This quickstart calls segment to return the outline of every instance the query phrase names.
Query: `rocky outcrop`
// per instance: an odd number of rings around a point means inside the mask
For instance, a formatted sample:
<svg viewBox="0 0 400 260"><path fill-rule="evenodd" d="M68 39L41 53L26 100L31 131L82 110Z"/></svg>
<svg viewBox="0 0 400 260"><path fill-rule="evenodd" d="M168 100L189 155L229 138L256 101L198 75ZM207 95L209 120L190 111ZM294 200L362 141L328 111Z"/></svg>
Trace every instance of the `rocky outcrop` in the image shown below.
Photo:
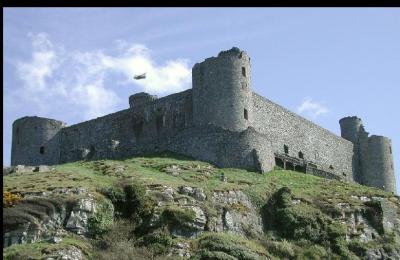
<svg viewBox="0 0 400 260"><path fill-rule="evenodd" d="M21 203L12 208L4 208L3 221L3 235L4 240L3 248L15 244L33 243L44 240L49 240L64 236L69 231L81 235L88 235L89 229L88 219L97 212L98 203L94 198L93 194L89 193L86 189L80 187L71 189L63 188L57 189L38 196L35 194L26 194ZM60 194L78 196L75 200L68 200Z"/></svg>
<svg viewBox="0 0 400 260"><path fill-rule="evenodd" d="M250 233L261 234L262 232L262 220L260 214L252 204L247 196L241 191L236 191L233 190L229 191L217 191L213 193L211 200L217 211L215 215L211 217L208 223L208 229L215 232L226 231L244 236L251 235Z"/></svg>
<svg viewBox="0 0 400 260"><path fill-rule="evenodd" d="M260 215L245 194L241 191L226 191L214 192L209 199L203 189L197 187L181 186L176 189L166 186L162 186L152 189L148 189L148 193L157 198L157 204L150 222L150 226L155 226L162 221L163 211L169 207L174 206L184 211L193 212L193 218L181 222L172 226L170 231L173 236L180 237L193 238L197 237L204 231L213 231L217 232L224 231L231 232L246 237L251 233L262 234L262 221Z"/></svg>
<svg viewBox="0 0 400 260"><path fill-rule="evenodd" d="M153 240L157 242L157 234L164 234L171 242L166 252L173 256L189 257L191 256L212 257L222 254L235 253L248 255L250 259L257 259L254 252L244 250L242 245L236 245L234 240L228 243L221 241L217 243L211 238L203 239L206 232L224 233L227 239L231 236L245 240L257 240L264 237L265 232L274 232L271 244L275 244L277 248L284 243L274 238L292 241L306 240L326 249L328 253L344 256L347 252L352 255L348 248L352 247L361 259L400 259L399 241L400 233L400 202L398 197L367 197L351 196L348 200L343 197L336 200L322 198L310 199L294 196L289 188L284 187L270 194L261 210L251 200L246 190L235 189L225 190L208 190L204 187L192 185L171 186L156 184L124 186L119 190L113 186L115 198L129 190L131 197L122 200L126 209L132 209L131 214L119 216L141 219L137 222L141 229L141 238L145 239L147 235L153 235ZM82 238L92 236L93 228L102 229L108 217L114 218L114 208L107 208L113 199L95 194L82 187L71 188L59 187L41 191L23 193L23 200L14 207L4 208L3 223L4 248L16 244L22 244L46 241L55 244L61 244L71 232ZM76 260L85 259L84 253L77 247L69 245L58 250L49 252L43 259L67 259ZM144 206L144 199L152 200L145 220L134 208ZM203 251L194 253L191 242L199 240L204 241L199 244ZM181 165L180 169L171 167L178 172L185 169ZM212 245L212 250L205 250ZM200 171L208 171L207 168Z"/></svg>
<svg viewBox="0 0 400 260"><path fill-rule="evenodd" d="M82 251L76 247L74 246L70 246L70 247L53 252L45 257L44 259L47 260L81 260L86 259L86 258Z"/></svg>

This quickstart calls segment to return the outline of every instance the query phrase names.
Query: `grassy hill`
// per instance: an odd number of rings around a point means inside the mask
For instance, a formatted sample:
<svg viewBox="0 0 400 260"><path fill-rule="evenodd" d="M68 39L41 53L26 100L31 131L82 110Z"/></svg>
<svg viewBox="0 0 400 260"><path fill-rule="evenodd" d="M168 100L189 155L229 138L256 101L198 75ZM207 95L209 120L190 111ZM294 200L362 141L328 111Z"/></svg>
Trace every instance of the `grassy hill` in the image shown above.
<svg viewBox="0 0 400 260"><path fill-rule="evenodd" d="M169 154L131 158L123 160L82 161L58 165L50 172L15 173L3 177L3 190L23 197L22 204L15 205L12 214L19 214L17 209L24 211L23 202L33 196L46 197L65 202L78 199L80 195L63 194L53 195L52 191L79 187L84 189L98 200L107 200L112 202L115 212L110 224L86 237L66 231L60 244L44 241L7 247L2 255L6 259L22 259L29 256L35 259L40 259L52 252L72 245L81 250L86 258L107 259L151 259L180 258L169 249L174 248L189 252L186 256L195 259L327 259L352 259L365 258L375 250L383 250L385 255L396 254L396 234L399 230L395 223L391 233L383 221L386 216L380 201L391 204L398 219L400 215L399 199L391 193L357 184L325 179L302 173L277 169L265 174L236 169L221 169L207 163ZM210 220L223 218L228 210L233 216L234 222L239 218L242 232L230 232L228 223L222 223L222 233L207 229ZM193 226L186 223L195 222L194 206L201 208L207 220L206 227L193 237L173 234L177 227L192 234ZM216 205L216 196L231 191L240 191L250 200L251 207L239 202ZM249 207L254 208L262 220L262 233L252 232L252 227L243 228ZM200 190L206 199L193 200L193 196L181 192L183 186ZM351 214L359 214L365 220L359 234L355 234L354 218ZM174 195L172 200L165 200L165 189L171 189ZM371 230L374 239L362 239L363 233ZM155 226L147 222L155 215L159 216ZM181 199L192 201L183 205ZM98 223L104 223L100 214ZM7 216L3 214L3 222Z"/></svg>

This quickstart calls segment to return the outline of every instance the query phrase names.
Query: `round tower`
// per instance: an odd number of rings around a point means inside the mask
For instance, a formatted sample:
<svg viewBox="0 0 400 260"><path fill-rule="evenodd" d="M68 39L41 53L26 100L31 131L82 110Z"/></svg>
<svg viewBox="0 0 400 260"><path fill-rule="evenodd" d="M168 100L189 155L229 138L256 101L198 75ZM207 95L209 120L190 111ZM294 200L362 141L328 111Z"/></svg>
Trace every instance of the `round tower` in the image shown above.
<svg viewBox="0 0 400 260"><path fill-rule="evenodd" d="M352 143L357 144L359 137L360 130L362 125L362 120L355 116L351 116L353 117L345 117L339 120L339 122L341 130L341 137L352 142Z"/></svg>
<svg viewBox="0 0 400 260"><path fill-rule="evenodd" d="M35 117L25 117L15 120L12 128L12 142L11 165L50 165L59 163L60 144L59 135L59 131L67 125L63 122L51 119L44 118L33 116Z"/></svg>
<svg viewBox="0 0 400 260"><path fill-rule="evenodd" d="M235 131L240 131L244 130L251 125L252 119L252 101L250 57L243 51L235 47L227 51L220 52L217 57L211 57L200 63L195 64L192 70L193 98L193 119L195 124L199 125L214 124L223 128Z"/></svg>
<svg viewBox="0 0 400 260"><path fill-rule="evenodd" d="M366 161L363 163L366 165L366 169L363 173L363 181L365 185L372 186L392 192L396 192L395 177L393 161L391 141L388 137L373 135L368 138L368 153L366 156Z"/></svg>

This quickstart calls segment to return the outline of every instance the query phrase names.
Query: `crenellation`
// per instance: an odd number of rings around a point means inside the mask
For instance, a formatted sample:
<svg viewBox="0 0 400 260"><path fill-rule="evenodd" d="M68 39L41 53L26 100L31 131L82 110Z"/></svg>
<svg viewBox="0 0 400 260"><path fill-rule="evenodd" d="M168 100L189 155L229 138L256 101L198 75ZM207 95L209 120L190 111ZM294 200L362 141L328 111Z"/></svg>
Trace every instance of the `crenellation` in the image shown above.
<svg viewBox="0 0 400 260"><path fill-rule="evenodd" d="M192 68L192 88L162 98L142 92L129 96L129 108L84 122L69 126L58 120L35 117L24 117L16 120L13 125L12 165L24 164L29 165L55 164L81 160L92 160L110 158L118 158L167 151L185 155L213 163L220 167L234 167L247 169L263 173L272 170L275 166L332 179L352 181L395 192L395 179L391 141L388 137L370 135L365 130L361 119L355 116L345 117L339 120L341 132L340 137L291 111L253 92L252 87L250 58L247 53L233 46L230 50L220 52L217 57L206 58L203 62L197 63Z"/></svg>

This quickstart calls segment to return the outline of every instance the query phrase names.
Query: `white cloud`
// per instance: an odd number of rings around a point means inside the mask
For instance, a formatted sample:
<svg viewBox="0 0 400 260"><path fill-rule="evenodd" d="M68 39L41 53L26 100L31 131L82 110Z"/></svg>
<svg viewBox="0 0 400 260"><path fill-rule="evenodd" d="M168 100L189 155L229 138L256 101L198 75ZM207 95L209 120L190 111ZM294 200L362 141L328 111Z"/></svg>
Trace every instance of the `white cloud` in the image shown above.
<svg viewBox="0 0 400 260"><path fill-rule="evenodd" d="M47 34L41 33L35 36L31 35L29 36L33 39L32 43L34 51L32 55L32 59L30 61L20 62L22 61L17 62L17 72L20 77L25 83L25 84L31 91L35 91L35 89L42 90L46 87L46 78L51 77L53 72L58 66L57 57L53 46L51 42L47 39Z"/></svg>
<svg viewBox="0 0 400 260"><path fill-rule="evenodd" d="M19 60L16 64L17 77L24 83L11 95L15 102L23 103L29 101L35 103L37 108L41 107L41 113L46 107L48 112L57 107L61 111L73 108L79 111L81 119L87 119L113 112L120 103L129 97L118 97L118 88L125 85L130 87L134 85L152 94L168 94L190 88L191 72L188 61L183 59L168 60L162 65L157 64L152 57L152 51L142 44L132 44L121 40L115 41L115 48L118 54L110 55L101 50L95 50L87 52L75 51L68 51L50 41L48 35L44 33L30 35L32 42L32 57L27 60ZM138 80L133 80L133 75L146 73L146 79ZM113 82L112 85L106 86L106 82Z"/></svg>
<svg viewBox="0 0 400 260"><path fill-rule="evenodd" d="M329 112L328 108L327 108L323 105L314 101L312 101L312 99L308 97L307 97L305 98L304 98L300 106L297 108L297 112L299 113L303 113L307 115L312 117L314 119L318 117L320 115L325 114Z"/></svg>

